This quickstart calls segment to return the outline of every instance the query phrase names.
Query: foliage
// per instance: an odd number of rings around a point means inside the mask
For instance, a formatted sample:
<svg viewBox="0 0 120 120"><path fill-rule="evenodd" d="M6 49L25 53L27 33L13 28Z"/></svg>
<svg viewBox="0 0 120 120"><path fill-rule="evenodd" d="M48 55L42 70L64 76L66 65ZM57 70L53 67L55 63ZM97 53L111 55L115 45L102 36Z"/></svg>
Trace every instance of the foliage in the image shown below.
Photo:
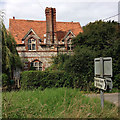
<svg viewBox="0 0 120 120"><path fill-rule="evenodd" d="M52 66L56 66L54 68L57 70L63 70L63 71L72 75L74 79L75 87L78 87L82 89L83 90L96 90L94 87L94 63L94 58L103 57L112 57L113 63L113 86L115 87L120 86L119 77L118 78L120 71L120 27L117 22L112 21L104 22L100 20L93 23L90 23L82 28L84 32L79 34L79 35L72 40L75 47L74 51L74 55L67 57L63 56L65 55L60 55L55 58ZM64 57L64 61L61 62L61 57ZM52 69L52 67L48 68L51 69ZM57 59L57 63L56 61Z"/></svg>
<svg viewBox="0 0 120 120"><path fill-rule="evenodd" d="M57 54L59 55L55 56L52 57L53 63L51 66L52 67L47 68L47 71L50 71L57 70L57 69L62 71L63 70L64 72L64 66L63 66L65 61L67 61L65 60L70 58L70 55L64 54Z"/></svg>
<svg viewBox="0 0 120 120"><path fill-rule="evenodd" d="M108 118L117 119L118 117L118 108L114 105L105 101L104 105L104 109L102 111L101 108L100 99L98 98L90 98L82 94L79 90L75 89L61 88L48 88L43 91L39 90L40 89L25 91L21 90L17 92L14 91L10 92L4 92L2 96L3 97L2 106L2 117L8 119L15 119L13 118L20 119L24 119L24 118L28 119L33 118L31 119L50 118L96 118Z"/></svg>
<svg viewBox="0 0 120 120"><path fill-rule="evenodd" d="M8 77L4 72L0 77L2 81L2 86L4 87L8 86L9 82L8 84Z"/></svg>
<svg viewBox="0 0 120 120"><path fill-rule="evenodd" d="M50 71L52 72L46 71L24 71L23 73L22 71L21 78L21 88L24 89L29 89L38 88L40 87L42 89L54 87L71 87L73 86L72 77L73 76L68 75L68 74L61 71L52 71L54 72Z"/></svg>
<svg viewBox="0 0 120 120"><path fill-rule="evenodd" d="M83 29L84 32L81 34L80 34L74 39L73 40L74 45L79 46L81 46L81 48L77 48L81 51L82 46L83 47L91 48L88 50L92 52L91 56L93 54L94 54L94 58L101 57L112 57L113 61L113 79L114 87L120 86L120 82L119 81L120 79L116 79L116 75L120 73L120 41L120 26L115 22L114 21L110 22L111 21L105 22L101 21L97 21L93 23L90 23L86 26ZM92 67L93 65L91 64L90 66Z"/></svg>
<svg viewBox="0 0 120 120"><path fill-rule="evenodd" d="M118 75L117 73L114 77L114 83L113 83L115 87L119 89L120 91L120 83L117 81L120 81L120 72Z"/></svg>
<svg viewBox="0 0 120 120"><path fill-rule="evenodd" d="M92 85L94 74L93 74L94 72L93 65L94 67L94 61L93 61L95 54L94 56L93 51L89 51L91 50L87 47L78 47L77 46L76 51L74 56L71 56L71 58L67 60L66 61L64 65L65 69L65 71L76 77L76 81L74 81L76 85L75 87L80 88L83 90L83 89L86 90L92 90L91 88L94 86Z"/></svg>
<svg viewBox="0 0 120 120"><path fill-rule="evenodd" d="M115 22L114 21L112 22L108 21L110 22L104 22L100 20L101 21L97 21L93 23L89 23L89 24L83 27L83 31L85 32L79 34L74 40L73 38L73 44L76 45L80 45L78 46L85 45L88 47L89 45L91 48L91 49L99 51L98 50L106 49L104 48L108 47L107 48L112 46L114 41L116 40L118 33L119 27L118 29L118 24Z"/></svg>
<svg viewBox="0 0 120 120"><path fill-rule="evenodd" d="M10 79L12 78L12 74L13 70L17 67L21 67L22 64L19 56L16 49L16 43L14 39L11 34L7 31L4 24L2 22L1 32L2 30L2 70L3 70L2 72L7 74Z"/></svg>

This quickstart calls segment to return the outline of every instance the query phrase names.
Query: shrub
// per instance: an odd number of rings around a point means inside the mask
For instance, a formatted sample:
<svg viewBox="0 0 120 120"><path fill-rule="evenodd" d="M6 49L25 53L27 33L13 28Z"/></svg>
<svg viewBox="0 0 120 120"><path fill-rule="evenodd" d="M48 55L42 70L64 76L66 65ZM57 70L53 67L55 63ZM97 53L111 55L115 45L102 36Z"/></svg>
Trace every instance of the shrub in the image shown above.
<svg viewBox="0 0 120 120"><path fill-rule="evenodd" d="M79 88L81 90L93 90L94 85L90 85L93 83L91 82L86 82L86 79L90 79L91 78L87 78L84 76L80 77L79 75L79 77L75 76L72 74L66 72L60 71L24 71L23 73L22 71L20 82L21 80L21 88L24 89L29 89L38 88L42 90L44 90L46 88L51 88L55 87L57 88L61 87L74 88Z"/></svg>
<svg viewBox="0 0 120 120"><path fill-rule="evenodd" d="M8 86L8 78L7 74L3 73L0 77L2 77L2 85L3 87Z"/></svg>
<svg viewBox="0 0 120 120"><path fill-rule="evenodd" d="M116 88L120 89L120 82L117 81L120 81L120 74L118 74L114 76L113 87Z"/></svg>
<svg viewBox="0 0 120 120"><path fill-rule="evenodd" d="M50 71L52 72L46 71L24 71L23 73L22 71L21 78L21 88L24 89L29 89L38 88L42 89L56 87L73 87L73 77L68 74L61 71Z"/></svg>

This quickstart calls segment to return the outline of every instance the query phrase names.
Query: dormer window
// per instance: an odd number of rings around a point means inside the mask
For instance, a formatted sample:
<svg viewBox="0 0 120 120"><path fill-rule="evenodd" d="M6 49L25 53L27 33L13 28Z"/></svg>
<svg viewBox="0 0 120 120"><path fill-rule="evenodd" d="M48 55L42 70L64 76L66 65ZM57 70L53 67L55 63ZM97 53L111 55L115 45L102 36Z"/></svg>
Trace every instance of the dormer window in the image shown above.
<svg viewBox="0 0 120 120"><path fill-rule="evenodd" d="M73 39L69 38L67 41L68 46L68 50L72 50L73 48L72 41L71 40Z"/></svg>
<svg viewBox="0 0 120 120"><path fill-rule="evenodd" d="M34 38L30 38L29 40L28 38L28 50L36 50L36 40Z"/></svg>

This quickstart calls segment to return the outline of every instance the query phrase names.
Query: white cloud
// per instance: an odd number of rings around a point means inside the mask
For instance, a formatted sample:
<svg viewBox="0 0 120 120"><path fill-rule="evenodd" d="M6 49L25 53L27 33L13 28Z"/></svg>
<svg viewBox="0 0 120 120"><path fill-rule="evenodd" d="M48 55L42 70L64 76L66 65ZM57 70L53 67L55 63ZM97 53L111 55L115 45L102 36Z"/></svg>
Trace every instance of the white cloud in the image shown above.
<svg viewBox="0 0 120 120"><path fill-rule="evenodd" d="M59 9L60 13L58 15L59 19L58 17L59 20L66 18L67 18L68 21L78 21L83 25L84 25L90 22L91 21L93 21L103 19L116 14L118 13L118 5L115 1L115 3L101 3L103 2L99 3L92 2L90 3L86 3L80 2L78 3L68 4L69 6L70 7L64 6L68 8L62 13ZM115 17L110 20L116 20L116 21L118 20L117 17ZM63 14L64 12L64 16Z"/></svg>
<svg viewBox="0 0 120 120"><path fill-rule="evenodd" d="M6 20L5 22L7 29L8 27L9 18L11 18L15 15L16 19L26 19L41 20L45 20L45 8L48 7L54 7L56 8L57 16L57 21L76 21L80 22L82 26L85 25L90 22L93 21L106 18L110 16L114 15L118 13L118 0L98 0L97 2L94 0L85 0L83 3L83 0L69 0L69 2L65 0L26 0L5 0L7 1L2 0L1 2L0 0L0 6L2 6L4 5L5 10L6 8ZM114 18L111 19L117 20L118 18L116 17Z"/></svg>

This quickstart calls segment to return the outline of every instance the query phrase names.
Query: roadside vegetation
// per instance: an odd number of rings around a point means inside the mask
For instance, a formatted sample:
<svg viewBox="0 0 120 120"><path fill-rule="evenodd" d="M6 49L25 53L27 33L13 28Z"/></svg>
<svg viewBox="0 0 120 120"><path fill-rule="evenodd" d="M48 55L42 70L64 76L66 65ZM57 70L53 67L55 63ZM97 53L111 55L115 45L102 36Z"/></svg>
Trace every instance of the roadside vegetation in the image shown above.
<svg viewBox="0 0 120 120"><path fill-rule="evenodd" d="M110 103L106 102L105 103L103 111L101 108L100 99L96 98L90 98L86 96L83 95L80 91L76 89L60 88L48 88L43 91L39 90L40 89L25 91L21 90L17 92L17 91L8 92L4 92L3 95L3 114L3 118L48 118L114 118L118 118L118 108L114 105Z"/></svg>
<svg viewBox="0 0 120 120"><path fill-rule="evenodd" d="M95 90L94 85L94 58L105 57L112 57L113 71L113 79L112 77L113 83L113 88L114 88L118 91L117 89L120 89L120 25L116 22L112 21L104 22L100 20L93 23L90 23L82 28L84 32L79 34L79 35L72 40L75 48L74 49L74 53L73 55L61 54L55 57L53 57L53 63L51 67L48 70L56 71L57 70L66 72L73 76L73 79L76 79L74 83L76 84L74 85L84 91L93 91Z"/></svg>
<svg viewBox="0 0 120 120"><path fill-rule="evenodd" d="M21 87L20 90L12 91L8 92L4 90L2 97L3 98L2 105L2 117L5 118L19 118L17 119L24 118L110 118L115 119L113 118L118 118L118 108L114 105L110 103L105 101L104 110L101 109L100 99L96 98L90 98L84 95L84 93L89 92L98 92L98 89L94 87L94 58L101 57L113 57L113 87L114 87L113 91L119 91L120 85L120 29L117 22L109 22L97 21L87 25L82 28L84 32L79 34L78 36L73 39L74 53L70 55L66 54L60 54L57 56L53 57L53 64L48 68L44 71L34 71L36 70L29 71L25 71L21 73L20 83ZM6 29L3 23L0 29L2 33L2 61L3 75L0 74L0 79L2 76L2 81L3 87L8 86L6 87L11 87L10 79L12 79L13 71L17 67L22 67L22 63L16 49L16 44L14 39L11 35Z"/></svg>
<svg viewBox="0 0 120 120"><path fill-rule="evenodd" d="M40 87L40 86L44 88L50 87L61 87L78 88L82 91L92 92L91 91L95 92L99 90L94 87L94 58L101 57L112 57L113 63L113 79L112 77L114 91L119 91L120 85L120 54L120 27L117 22L112 21L104 22L100 20L93 23L90 23L82 28L84 32L79 34L77 37L73 38L73 43L74 47L73 54L67 55L69 54L59 54L58 56L54 56L53 59L53 64L43 72L38 72L38 73L34 71L23 72L21 75L21 87L24 88L30 88L32 85L32 88ZM16 49L16 44L14 39L11 35L6 29L3 23L2 24L1 30L2 34L2 65L3 73L0 77L4 78L3 79L2 84L3 82L3 86L7 86L8 89L11 85L11 80L13 76L13 72L17 67L21 68L22 67L22 63ZM30 75L31 77L28 76ZM39 76L41 75L42 77Z"/></svg>
<svg viewBox="0 0 120 120"><path fill-rule="evenodd" d="M17 68L22 68L22 63L20 58L17 52L16 47L16 43L10 32L6 29L4 24L2 20L0 18L0 32L2 36L0 36L2 38L1 40L2 46L1 44L2 48L0 48L1 52L2 51L1 53L2 55L0 60L2 61L2 75L0 72L0 78L2 78L2 87L11 88L11 81L13 78L13 71Z"/></svg>

